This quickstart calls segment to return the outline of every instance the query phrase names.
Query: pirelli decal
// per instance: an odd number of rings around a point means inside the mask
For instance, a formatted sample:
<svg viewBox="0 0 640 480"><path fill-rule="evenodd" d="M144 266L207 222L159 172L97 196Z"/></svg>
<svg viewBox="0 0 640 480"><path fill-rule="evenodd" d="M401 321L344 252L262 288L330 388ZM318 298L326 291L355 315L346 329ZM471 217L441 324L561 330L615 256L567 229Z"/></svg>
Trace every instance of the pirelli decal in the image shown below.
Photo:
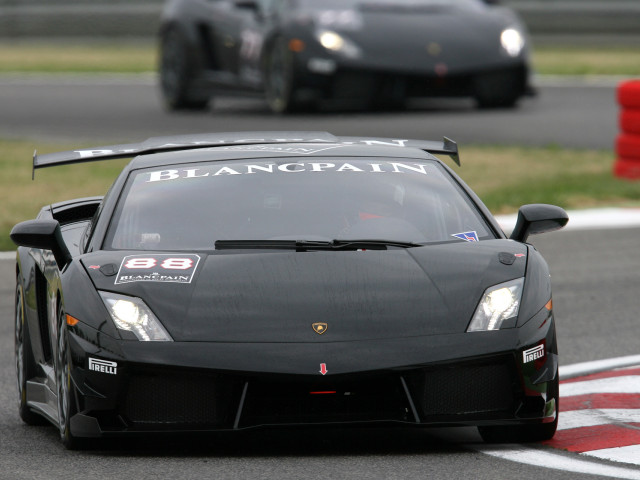
<svg viewBox="0 0 640 480"><path fill-rule="evenodd" d="M528 363L544 357L545 353L544 345L540 344L530 349L523 351L523 362Z"/></svg>
<svg viewBox="0 0 640 480"><path fill-rule="evenodd" d="M125 257L122 262L114 284L120 284L136 282L179 283L183 283L188 284L192 282L195 273L200 260L200 256L193 254L159 254L143 255L134 255Z"/></svg>
<svg viewBox="0 0 640 480"><path fill-rule="evenodd" d="M117 375L117 362L115 362L93 358L90 357L88 360L89 370L112 375Z"/></svg>

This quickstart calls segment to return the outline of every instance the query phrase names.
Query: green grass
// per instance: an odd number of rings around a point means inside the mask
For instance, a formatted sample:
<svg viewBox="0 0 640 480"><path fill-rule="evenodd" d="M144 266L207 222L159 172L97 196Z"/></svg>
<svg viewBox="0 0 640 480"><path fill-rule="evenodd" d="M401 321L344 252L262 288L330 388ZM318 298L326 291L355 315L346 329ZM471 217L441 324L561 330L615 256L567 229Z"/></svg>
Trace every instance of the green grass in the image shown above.
<svg viewBox="0 0 640 480"><path fill-rule="evenodd" d="M640 75L640 47L634 46L590 46L586 47L580 46L543 46L534 48L533 63L535 71L540 74L567 75L611 75L634 76Z"/></svg>
<svg viewBox="0 0 640 480"><path fill-rule="evenodd" d="M0 140L0 222L0 251L11 250L15 248L8 235L14 224L27 219L35 218L42 206L67 199L104 194L126 163L126 159L44 169L35 172L35 181L31 180L33 150L37 148L39 154L65 150L77 149L83 145L45 144L36 144L36 142Z"/></svg>
<svg viewBox="0 0 640 480"><path fill-rule="evenodd" d="M82 45L63 43L46 44L32 43L0 43L0 73L142 73L156 71L156 50L154 45L121 43L115 44L91 43L87 45Z"/></svg>
<svg viewBox="0 0 640 480"><path fill-rule="evenodd" d="M478 194L494 214L515 212L520 205L528 203L547 203L556 204L568 209L576 209L617 205L617 206L640 205L640 182L620 179L613 176L612 172L615 159L612 151L601 151L574 149L565 149L555 146L540 148L512 147L479 147L462 147L461 152L463 167L457 171L463 178Z"/></svg>
<svg viewBox="0 0 640 480"><path fill-rule="evenodd" d="M5 42L0 42L0 73L139 73L156 71L157 53L155 44L151 40L148 44L95 42L84 45L61 42L52 45L33 42ZM535 71L542 74L573 75L611 75L640 76L640 46L534 46L533 63Z"/></svg>
<svg viewBox="0 0 640 480"><path fill-rule="evenodd" d="M467 183L477 192L493 213L513 213L524 203L553 203L569 209L592 207L640 205L640 183L617 179L612 176L613 154L608 151L572 150L555 147L535 148L480 146L466 146L461 149L462 168L453 167ZM35 148L41 153L74 149L93 145L37 144L32 141L0 141L0 206L0 251L12 250L14 246L7 235L15 223L34 217L43 205L72 198L104 194L128 160L107 161L38 170L35 181L31 180L31 157Z"/></svg>

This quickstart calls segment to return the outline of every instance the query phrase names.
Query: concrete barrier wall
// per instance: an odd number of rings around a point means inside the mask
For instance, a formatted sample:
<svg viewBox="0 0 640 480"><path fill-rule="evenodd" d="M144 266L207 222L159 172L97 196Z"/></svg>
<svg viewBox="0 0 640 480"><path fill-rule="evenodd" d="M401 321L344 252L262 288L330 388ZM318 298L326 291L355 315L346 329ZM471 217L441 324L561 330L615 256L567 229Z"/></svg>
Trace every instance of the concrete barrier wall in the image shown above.
<svg viewBox="0 0 640 480"><path fill-rule="evenodd" d="M90 36L99 37L151 37L156 33L163 0L0 0L0 37L8 38ZM640 35L640 0L502 0L503 4L511 6L520 13L534 36L593 36L603 35L614 36L623 40L627 37L636 41Z"/></svg>

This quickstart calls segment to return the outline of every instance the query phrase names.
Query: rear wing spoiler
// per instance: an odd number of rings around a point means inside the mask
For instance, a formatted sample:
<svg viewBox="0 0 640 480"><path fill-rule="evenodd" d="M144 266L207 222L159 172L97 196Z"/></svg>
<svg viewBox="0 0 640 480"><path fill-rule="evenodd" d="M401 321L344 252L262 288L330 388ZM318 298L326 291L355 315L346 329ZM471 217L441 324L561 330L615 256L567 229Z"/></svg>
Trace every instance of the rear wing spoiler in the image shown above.
<svg viewBox="0 0 640 480"><path fill-rule="evenodd" d="M36 169L64 165L112 159L129 158L140 155L221 146L267 144L298 143L335 143L347 145L372 145L401 147L421 149L431 154L442 154L450 156L459 167L460 165L457 144L445 136L442 142L417 140L370 137L347 137L335 136L326 132L293 132L245 132L202 134L159 137L150 138L140 143L116 145L38 155L34 151L32 177L33 179Z"/></svg>

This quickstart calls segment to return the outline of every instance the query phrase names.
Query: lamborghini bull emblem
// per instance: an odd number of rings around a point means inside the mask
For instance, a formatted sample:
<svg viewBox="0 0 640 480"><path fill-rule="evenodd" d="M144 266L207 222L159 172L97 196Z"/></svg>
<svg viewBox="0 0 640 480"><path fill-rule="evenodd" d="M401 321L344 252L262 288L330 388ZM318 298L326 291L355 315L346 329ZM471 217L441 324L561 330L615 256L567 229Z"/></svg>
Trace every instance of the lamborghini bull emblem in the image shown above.
<svg viewBox="0 0 640 480"><path fill-rule="evenodd" d="M320 335L324 334L328 327L328 324L324 322L317 322L312 324L312 327L315 332Z"/></svg>

